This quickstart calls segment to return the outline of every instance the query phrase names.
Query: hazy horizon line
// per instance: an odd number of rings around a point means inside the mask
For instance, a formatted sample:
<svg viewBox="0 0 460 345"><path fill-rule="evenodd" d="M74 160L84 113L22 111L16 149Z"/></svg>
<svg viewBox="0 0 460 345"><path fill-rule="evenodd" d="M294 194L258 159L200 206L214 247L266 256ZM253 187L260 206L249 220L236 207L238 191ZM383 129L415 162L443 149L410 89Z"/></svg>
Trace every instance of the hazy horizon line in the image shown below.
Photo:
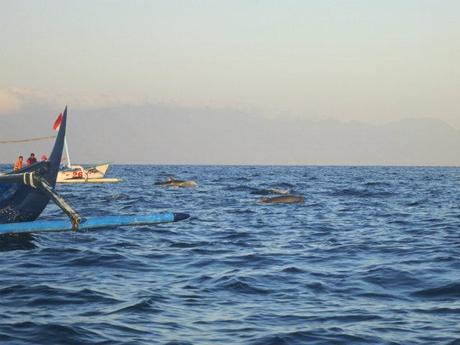
<svg viewBox="0 0 460 345"><path fill-rule="evenodd" d="M262 119L267 121L281 119L288 121L305 121L317 123L322 123L330 121L334 121L343 124L362 124L372 126L383 126L404 121L419 120L432 120L441 122L460 132L460 127L448 120L432 115L421 114L415 115L409 115L396 118L390 118L377 121L368 117L364 118L344 118L334 115L328 115L323 113L311 115L300 110L296 111L285 109L268 110L256 105L237 106L233 105L203 104L192 104L178 103L156 100L131 101L121 100L112 100L106 103L89 102L85 104L80 101L75 102L79 105L72 106L72 102L68 102L60 107L54 102L47 101L45 102L32 99L26 100L22 99L23 103L16 104L18 106L7 111L0 111L0 117L12 117L18 114L23 114L37 108L48 109L58 114L64 107L68 107L71 112L73 108L80 113L97 111L118 110L125 108L131 109L151 107L174 111L212 111L216 112L216 117L221 112L229 111L253 118Z"/></svg>
<svg viewBox="0 0 460 345"><path fill-rule="evenodd" d="M191 164L183 163L170 163L166 164L160 163L107 163L111 166L157 166L161 167L168 166L190 166L207 167L205 166L214 167L263 167L370 167L380 167L397 168L401 167L416 168L460 168L460 165L423 165L401 164L326 164L215 164L189 163ZM79 162L71 165L93 166L102 164L104 163L81 163ZM13 165L10 163L0 162L0 165Z"/></svg>

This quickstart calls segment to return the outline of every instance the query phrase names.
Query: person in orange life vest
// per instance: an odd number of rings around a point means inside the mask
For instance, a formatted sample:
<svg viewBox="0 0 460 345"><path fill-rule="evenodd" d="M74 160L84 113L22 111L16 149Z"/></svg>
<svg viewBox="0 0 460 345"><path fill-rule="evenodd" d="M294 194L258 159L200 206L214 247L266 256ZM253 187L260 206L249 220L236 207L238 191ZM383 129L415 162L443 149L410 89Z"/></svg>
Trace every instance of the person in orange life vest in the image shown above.
<svg viewBox="0 0 460 345"><path fill-rule="evenodd" d="M23 156L18 156L18 157L15 162L13 167L13 171L16 171L22 169L23 163Z"/></svg>
<svg viewBox="0 0 460 345"><path fill-rule="evenodd" d="M28 158L26 162L28 166L37 162L37 158L36 160L35 155L34 153L31 153L29 158Z"/></svg>

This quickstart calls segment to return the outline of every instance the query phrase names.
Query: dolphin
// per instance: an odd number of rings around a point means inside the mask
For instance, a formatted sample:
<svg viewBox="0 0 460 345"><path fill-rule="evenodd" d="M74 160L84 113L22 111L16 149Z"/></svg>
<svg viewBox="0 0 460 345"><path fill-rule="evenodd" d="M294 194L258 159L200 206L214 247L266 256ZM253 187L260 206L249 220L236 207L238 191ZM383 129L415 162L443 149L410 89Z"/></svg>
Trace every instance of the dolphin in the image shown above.
<svg viewBox="0 0 460 345"><path fill-rule="evenodd" d="M198 185L195 181L189 180L177 180L171 177L170 177L165 181L155 182L155 185L159 185L169 187L197 187Z"/></svg>
<svg viewBox="0 0 460 345"><path fill-rule="evenodd" d="M275 203L304 203L304 197L302 196L288 195L282 195L284 196L270 197L262 197L262 198L258 200L262 203L268 204Z"/></svg>

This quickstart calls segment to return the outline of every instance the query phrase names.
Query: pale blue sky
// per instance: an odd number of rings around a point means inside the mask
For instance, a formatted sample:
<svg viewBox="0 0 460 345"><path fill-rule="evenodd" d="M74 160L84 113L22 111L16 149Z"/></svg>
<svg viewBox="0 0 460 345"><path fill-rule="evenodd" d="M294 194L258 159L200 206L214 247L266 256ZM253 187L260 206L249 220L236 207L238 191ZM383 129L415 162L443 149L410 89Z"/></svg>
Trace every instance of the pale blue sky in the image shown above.
<svg viewBox="0 0 460 345"><path fill-rule="evenodd" d="M77 107L122 103L163 103L180 106L249 108L271 116L296 116L313 119L331 118L379 123L405 118L429 117L440 119L460 129L460 1L448 0L277 1L216 1L135 1L69 1L62 0L36 1L0 0L0 113L13 110L25 102L32 103L37 100L58 105L69 103Z"/></svg>

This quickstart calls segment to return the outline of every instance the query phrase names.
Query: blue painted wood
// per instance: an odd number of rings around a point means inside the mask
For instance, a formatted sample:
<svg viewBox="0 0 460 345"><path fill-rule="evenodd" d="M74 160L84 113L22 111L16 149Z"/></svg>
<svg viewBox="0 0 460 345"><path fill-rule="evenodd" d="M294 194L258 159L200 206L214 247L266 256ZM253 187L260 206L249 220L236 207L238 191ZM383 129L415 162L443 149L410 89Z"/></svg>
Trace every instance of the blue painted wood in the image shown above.
<svg viewBox="0 0 460 345"><path fill-rule="evenodd" d="M189 215L184 213L176 213L166 212L164 213L157 213L146 215L124 215L102 216L84 218L80 224L77 231L82 230L101 228L123 226L144 225L173 222L189 218ZM72 231L72 225L69 219L64 219L60 220L39 220L31 222L24 222L0 224L0 234L25 233L47 232L66 231Z"/></svg>

